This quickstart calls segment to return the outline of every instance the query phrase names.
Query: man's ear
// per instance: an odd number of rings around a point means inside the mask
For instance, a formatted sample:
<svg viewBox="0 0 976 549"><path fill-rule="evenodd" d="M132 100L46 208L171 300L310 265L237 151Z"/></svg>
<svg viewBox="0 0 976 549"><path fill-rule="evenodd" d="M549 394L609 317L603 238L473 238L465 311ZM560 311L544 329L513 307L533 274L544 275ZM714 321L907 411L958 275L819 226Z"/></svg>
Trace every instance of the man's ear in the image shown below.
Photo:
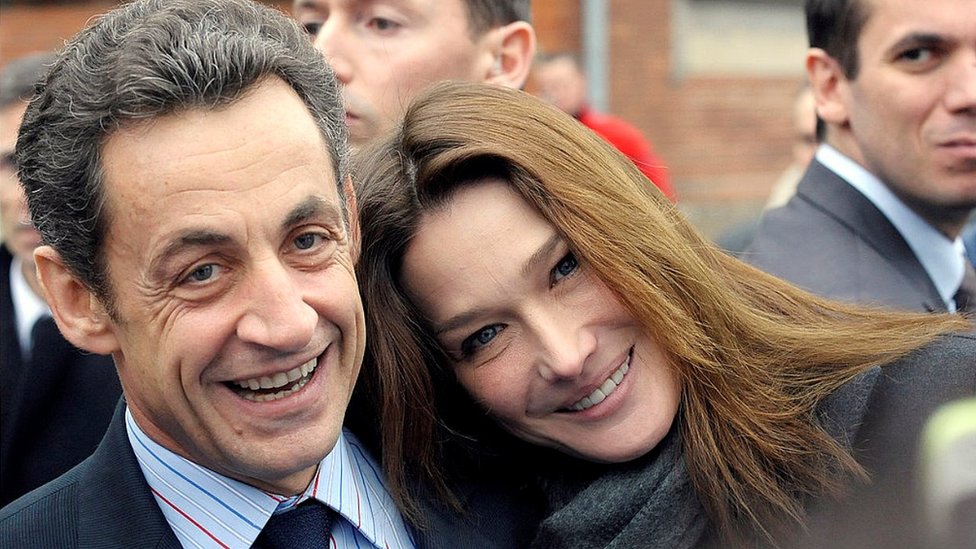
<svg viewBox="0 0 976 549"><path fill-rule="evenodd" d="M350 252L354 264L358 261L361 244L360 227L358 217L358 208L356 199L355 188L351 176L347 176L343 184L343 190L345 197L347 212L350 247Z"/></svg>
<svg viewBox="0 0 976 549"><path fill-rule="evenodd" d="M534 30L529 23L522 21L516 21L490 31L494 57L491 65L484 79L485 82L496 84L518 89L523 87L529 75L532 60L535 54L536 40Z"/></svg>
<svg viewBox="0 0 976 549"><path fill-rule="evenodd" d="M806 65L809 81L815 97L816 110L817 116L830 126L845 126L849 120L848 104L849 82L839 62L822 49L818 48L811 48L808 52L806 59Z"/></svg>
<svg viewBox="0 0 976 549"><path fill-rule="evenodd" d="M75 346L96 354L109 355L119 349L119 344L114 331L114 326L103 304L87 287L78 280L64 264L59 254L49 246L40 246L33 252L39 279L55 321L64 337Z"/></svg>

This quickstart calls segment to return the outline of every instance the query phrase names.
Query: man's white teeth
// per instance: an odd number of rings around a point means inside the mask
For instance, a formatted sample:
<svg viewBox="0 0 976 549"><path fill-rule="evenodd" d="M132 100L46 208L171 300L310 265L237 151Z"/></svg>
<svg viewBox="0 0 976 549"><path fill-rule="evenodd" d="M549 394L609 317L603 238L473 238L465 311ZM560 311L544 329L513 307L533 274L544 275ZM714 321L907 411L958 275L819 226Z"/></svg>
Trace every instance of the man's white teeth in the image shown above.
<svg viewBox="0 0 976 549"><path fill-rule="evenodd" d="M575 411L582 411L598 404L604 400L615 391L629 370L630 354L627 358L611 375L603 384L589 395L572 405L569 409Z"/></svg>
<svg viewBox="0 0 976 549"><path fill-rule="evenodd" d="M313 358L307 362L287 372L282 372L269 376L265 376L232 382L243 390L239 393L246 399L259 402L275 400L285 397L299 390L307 384L317 366L317 358ZM264 392L255 394L255 390L283 389L272 393ZM294 385L286 388L290 384Z"/></svg>

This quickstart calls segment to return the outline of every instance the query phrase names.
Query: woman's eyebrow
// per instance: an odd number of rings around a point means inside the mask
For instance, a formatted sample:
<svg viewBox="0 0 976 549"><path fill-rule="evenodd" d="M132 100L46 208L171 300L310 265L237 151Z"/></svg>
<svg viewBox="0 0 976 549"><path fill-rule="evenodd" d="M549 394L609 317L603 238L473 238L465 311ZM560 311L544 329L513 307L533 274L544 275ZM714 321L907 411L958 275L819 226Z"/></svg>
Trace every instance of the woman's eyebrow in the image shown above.
<svg viewBox="0 0 976 549"><path fill-rule="evenodd" d="M540 263L544 263L551 256L553 251L562 241L562 236L555 232L551 237L530 256L523 265L520 272L524 276L528 276L538 268Z"/></svg>

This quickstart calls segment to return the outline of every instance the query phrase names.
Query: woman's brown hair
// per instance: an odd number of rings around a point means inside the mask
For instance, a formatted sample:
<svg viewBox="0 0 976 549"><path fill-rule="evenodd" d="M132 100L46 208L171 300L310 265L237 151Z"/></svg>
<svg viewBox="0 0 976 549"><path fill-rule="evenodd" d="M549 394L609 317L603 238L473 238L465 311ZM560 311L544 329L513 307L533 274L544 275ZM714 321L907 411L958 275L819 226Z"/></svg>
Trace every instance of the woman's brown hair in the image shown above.
<svg viewBox="0 0 976 549"><path fill-rule="evenodd" d="M367 349L364 388L381 409L382 461L391 489L411 517L416 517L407 475L418 475L450 498L442 455L448 424L457 425L457 415L444 401L443 374L452 368L418 311L408 300L399 280L402 258L423 213L446 202L458 187L489 177L501 177L558 230L586 265L598 275L665 351L683 387L679 419L686 461L697 493L716 531L729 542L757 533L774 539L803 520L807 498L840 495L846 481L865 474L849 453L817 424L816 406L839 387L872 367L891 362L943 334L968 328L962 317L878 311L823 300L732 258L701 236L626 158L568 116L522 92L484 85L448 83L438 85L411 105L399 129L389 139L360 154L353 175L358 184L363 243L357 270L367 312Z"/></svg>

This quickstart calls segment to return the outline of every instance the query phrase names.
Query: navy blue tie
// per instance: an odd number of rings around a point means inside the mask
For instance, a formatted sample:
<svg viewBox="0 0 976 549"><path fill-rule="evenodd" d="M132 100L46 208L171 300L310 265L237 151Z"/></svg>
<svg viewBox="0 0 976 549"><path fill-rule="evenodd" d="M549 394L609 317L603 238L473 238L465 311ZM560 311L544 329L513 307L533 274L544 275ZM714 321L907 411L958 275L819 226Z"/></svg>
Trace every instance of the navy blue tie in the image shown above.
<svg viewBox="0 0 976 549"><path fill-rule="evenodd" d="M258 549L325 549L329 547L330 532L334 519L334 512L325 505L313 499L309 499L291 510L272 516L263 529L252 547Z"/></svg>
<svg viewBox="0 0 976 549"><path fill-rule="evenodd" d="M958 312L976 312L976 272L971 264L966 261L963 279L959 289L954 296Z"/></svg>

